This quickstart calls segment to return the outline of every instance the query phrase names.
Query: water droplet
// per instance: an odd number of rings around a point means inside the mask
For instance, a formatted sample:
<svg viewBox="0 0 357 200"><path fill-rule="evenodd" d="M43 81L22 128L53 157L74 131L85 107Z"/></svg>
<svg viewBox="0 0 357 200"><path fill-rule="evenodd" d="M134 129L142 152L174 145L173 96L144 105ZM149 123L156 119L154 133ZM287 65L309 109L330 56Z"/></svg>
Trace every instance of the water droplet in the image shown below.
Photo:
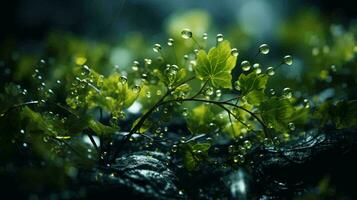
<svg viewBox="0 0 357 200"><path fill-rule="evenodd" d="M243 71L249 71L251 67L251 65L249 61L245 60L241 62L241 67Z"/></svg>
<svg viewBox="0 0 357 200"><path fill-rule="evenodd" d="M276 93L274 89L270 89L269 91L270 95L274 96Z"/></svg>
<svg viewBox="0 0 357 200"><path fill-rule="evenodd" d="M133 71L138 71L140 63L137 61L133 61L133 66L132 67Z"/></svg>
<svg viewBox="0 0 357 200"><path fill-rule="evenodd" d="M172 145L171 151L174 153L176 153L178 149L178 146L174 144L175 145Z"/></svg>
<svg viewBox="0 0 357 200"><path fill-rule="evenodd" d="M127 83L127 77L122 75L121 77L120 75L120 83L123 85Z"/></svg>
<svg viewBox="0 0 357 200"><path fill-rule="evenodd" d="M183 108L182 110L182 114L184 117L188 116L188 109L187 108Z"/></svg>
<svg viewBox="0 0 357 200"><path fill-rule="evenodd" d="M293 63L293 59L291 55L287 55L283 57L283 62L288 65L292 65Z"/></svg>
<svg viewBox="0 0 357 200"><path fill-rule="evenodd" d="M24 146L22 147L26 147L25 148L29 145L26 143L21 144Z"/></svg>
<svg viewBox="0 0 357 200"><path fill-rule="evenodd" d="M239 81L235 81L234 84L234 88L239 91L241 90Z"/></svg>
<svg viewBox="0 0 357 200"><path fill-rule="evenodd" d="M234 154L235 149L234 145L229 145L228 148L228 153L232 154L233 152Z"/></svg>
<svg viewBox="0 0 357 200"><path fill-rule="evenodd" d="M152 60L150 59L145 58L144 61L146 65L151 65L152 64Z"/></svg>
<svg viewBox="0 0 357 200"><path fill-rule="evenodd" d="M132 88L132 91L135 93L139 93L141 89L142 88L138 85L134 85Z"/></svg>
<svg viewBox="0 0 357 200"><path fill-rule="evenodd" d="M143 81L147 80L148 76L146 73L143 73L141 76L141 77Z"/></svg>
<svg viewBox="0 0 357 200"><path fill-rule="evenodd" d="M210 96L212 95L214 91L212 87L207 87L205 91L205 95Z"/></svg>
<svg viewBox="0 0 357 200"><path fill-rule="evenodd" d="M287 87L288 88L284 88L282 94L284 98L291 98L292 96L292 89L291 89Z"/></svg>
<svg viewBox="0 0 357 200"><path fill-rule="evenodd" d="M337 70L335 65L331 65L330 68L332 72L336 72Z"/></svg>
<svg viewBox="0 0 357 200"><path fill-rule="evenodd" d="M181 34L182 38L187 39L192 38L192 34L193 35L190 29L189 29L186 28L182 30Z"/></svg>
<svg viewBox="0 0 357 200"><path fill-rule="evenodd" d="M259 53L264 54L264 55L269 53L270 50L268 45L267 44L263 44L259 46Z"/></svg>
<svg viewBox="0 0 357 200"><path fill-rule="evenodd" d="M21 134L24 134L25 132L22 128L20 131Z"/></svg>
<svg viewBox="0 0 357 200"><path fill-rule="evenodd" d="M269 138L264 138L263 143L265 147L271 147L273 145L273 141Z"/></svg>
<svg viewBox="0 0 357 200"><path fill-rule="evenodd" d="M310 107L310 103L308 99L304 99L303 102L303 104L305 108L309 108Z"/></svg>
<svg viewBox="0 0 357 200"><path fill-rule="evenodd" d="M244 146L246 149L250 149L252 147L252 143L248 140L245 140L244 142Z"/></svg>
<svg viewBox="0 0 357 200"><path fill-rule="evenodd" d="M260 67L260 64L259 63L255 63L254 65L253 63L253 67L256 74L260 74L262 71Z"/></svg>
<svg viewBox="0 0 357 200"><path fill-rule="evenodd" d="M275 71L273 67L268 67L266 71L269 76L273 76L275 73Z"/></svg>
<svg viewBox="0 0 357 200"><path fill-rule="evenodd" d="M240 154L237 155L233 157L233 162L236 163L243 163L244 161L244 156Z"/></svg>
<svg viewBox="0 0 357 200"><path fill-rule="evenodd" d="M83 69L87 70L86 71L90 72L90 69L87 65L83 65Z"/></svg>
<svg viewBox="0 0 357 200"><path fill-rule="evenodd" d="M216 90L216 96L219 97L223 94L222 93L221 90Z"/></svg>
<svg viewBox="0 0 357 200"><path fill-rule="evenodd" d="M203 38L205 40L209 39L208 38L208 34L207 33L203 33L202 39Z"/></svg>
<svg viewBox="0 0 357 200"><path fill-rule="evenodd" d="M237 57L239 54L238 50L236 49L238 48L232 48L231 51L231 55Z"/></svg>
<svg viewBox="0 0 357 200"><path fill-rule="evenodd" d="M167 44L169 46L173 46L174 42L174 39L170 38L169 37Z"/></svg>
<svg viewBox="0 0 357 200"><path fill-rule="evenodd" d="M216 39L218 43L223 41L224 37L223 38L223 34L217 34Z"/></svg>
<svg viewBox="0 0 357 200"><path fill-rule="evenodd" d="M288 122L288 128L292 131L296 130L295 129L295 127L294 123L290 122L289 124Z"/></svg>
<svg viewBox="0 0 357 200"><path fill-rule="evenodd" d="M149 90L146 94L147 99L148 98L151 98L151 92Z"/></svg>
<svg viewBox="0 0 357 200"><path fill-rule="evenodd" d="M181 189L179 192L180 197L181 196L185 194L184 193Z"/></svg>
<svg viewBox="0 0 357 200"><path fill-rule="evenodd" d="M153 51L155 52L159 52L161 49L161 45L159 44L154 44Z"/></svg>
<svg viewBox="0 0 357 200"><path fill-rule="evenodd" d="M57 84L61 84L61 81L59 80L56 81Z"/></svg>

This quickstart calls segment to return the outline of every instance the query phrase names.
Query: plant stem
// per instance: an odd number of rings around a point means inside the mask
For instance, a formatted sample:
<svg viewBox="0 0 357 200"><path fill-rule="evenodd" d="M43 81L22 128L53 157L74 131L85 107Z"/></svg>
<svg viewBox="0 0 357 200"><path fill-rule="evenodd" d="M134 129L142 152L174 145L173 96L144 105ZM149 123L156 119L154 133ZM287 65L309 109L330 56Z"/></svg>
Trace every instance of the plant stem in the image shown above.
<svg viewBox="0 0 357 200"><path fill-rule="evenodd" d="M206 80L204 84L197 93L190 98L191 99L195 98L196 97L201 94L204 89L208 83L209 82L209 78L208 80Z"/></svg>
<svg viewBox="0 0 357 200"><path fill-rule="evenodd" d="M229 102L223 102L210 100L204 99L186 98L188 99L177 99L169 100L161 103L164 104L177 101L193 101L209 103L219 105L220 107L223 105L227 105L232 106L236 108L240 109L248 113L260 123L263 128L263 130L266 136L270 136L267 134L269 134L266 126L262 120L256 115L252 112L245 108L234 104Z"/></svg>
<svg viewBox="0 0 357 200"><path fill-rule="evenodd" d="M145 121L155 109L159 107L163 103L165 98L173 91L180 86L194 79L196 77L194 76L178 84L171 89L168 89L166 93L155 103L153 107L152 107L142 116L138 122L123 139L121 142L122 143L118 146L120 147L116 149L114 153L113 159L115 159L120 151L120 150L129 140L132 135L143 125Z"/></svg>

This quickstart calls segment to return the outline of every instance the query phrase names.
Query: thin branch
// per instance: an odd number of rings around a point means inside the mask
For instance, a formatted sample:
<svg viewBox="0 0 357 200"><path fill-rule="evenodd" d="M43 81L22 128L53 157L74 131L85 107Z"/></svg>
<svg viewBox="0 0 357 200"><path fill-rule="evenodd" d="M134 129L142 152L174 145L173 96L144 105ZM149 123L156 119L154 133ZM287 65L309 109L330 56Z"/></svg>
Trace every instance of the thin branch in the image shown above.
<svg viewBox="0 0 357 200"><path fill-rule="evenodd" d="M40 102L38 101L30 101L28 102L17 104L9 108L3 113L0 114L0 118L1 117L5 116L9 112L14 109L19 108L24 106L37 104Z"/></svg>
<svg viewBox="0 0 357 200"><path fill-rule="evenodd" d="M196 97L201 94L201 93L204 89L208 83L209 81L210 80L206 80L204 84L197 93L190 98L190 99L194 99Z"/></svg>

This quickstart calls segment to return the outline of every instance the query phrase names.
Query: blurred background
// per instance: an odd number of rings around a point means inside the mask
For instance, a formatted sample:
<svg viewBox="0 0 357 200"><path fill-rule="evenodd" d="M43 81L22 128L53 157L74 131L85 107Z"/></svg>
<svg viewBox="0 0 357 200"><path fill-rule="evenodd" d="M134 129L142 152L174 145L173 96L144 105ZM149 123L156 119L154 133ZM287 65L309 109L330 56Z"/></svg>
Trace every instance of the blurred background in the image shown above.
<svg viewBox="0 0 357 200"><path fill-rule="evenodd" d="M319 88L331 79L330 74L332 64L334 71L354 59L355 49L355 32L356 14L350 1L338 1L262 0L222 0L218 2L213 0L182 1L144 0L117 1L81 0L76 1L62 0L16 0L12 1L3 1L0 10L0 21L2 27L0 33L0 49L1 83L11 80L30 83L29 76L36 67L36 63L42 59L50 61L54 67L49 69L49 78L60 79L69 71L73 63L89 65L101 73L109 74L119 66L121 70L126 70L130 67L133 60L139 60L152 54L151 46L155 43L166 43L168 37L178 38L182 28L190 28L198 38L206 31L212 44L217 33L222 33L240 52L240 58L250 59L255 53L259 45L263 43L268 43L272 50L269 58L263 58L266 65L276 65L284 54L292 54L294 58L294 69L279 68L286 75L275 80L279 82L290 83L291 88L295 83L299 90L312 94L316 92L313 88ZM316 78L322 81L316 85ZM300 85L303 81L307 86Z"/></svg>

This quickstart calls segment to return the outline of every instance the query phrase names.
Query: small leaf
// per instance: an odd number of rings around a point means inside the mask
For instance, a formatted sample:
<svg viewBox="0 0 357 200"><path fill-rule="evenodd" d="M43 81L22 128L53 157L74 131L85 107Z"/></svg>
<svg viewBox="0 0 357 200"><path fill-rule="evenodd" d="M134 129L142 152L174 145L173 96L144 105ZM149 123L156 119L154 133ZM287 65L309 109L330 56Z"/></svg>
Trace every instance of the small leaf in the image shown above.
<svg viewBox="0 0 357 200"><path fill-rule="evenodd" d="M96 133L103 136L107 136L113 134L116 130L116 129L110 126L107 126L99 122L94 120L90 120L89 123L89 127Z"/></svg>
<svg viewBox="0 0 357 200"><path fill-rule="evenodd" d="M228 41L224 41L219 43L217 47L211 48L208 54L208 56L204 50L199 50L197 57L197 64L194 69L198 78L204 80L209 80L211 84L215 87L232 88L231 81L232 78L231 73L232 70L235 66L237 57L231 55L231 49L230 45Z"/></svg>
<svg viewBox="0 0 357 200"><path fill-rule="evenodd" d="M240 75L237 81L239 87L241 91L242 96L246 96L248 103L252 104L253 105L258 105L264 100L265 96L264 91L266 87L268 79L268 76L265 74L256 74L255 72L251 72L251 73L247 75L243 74Z"/></svg>

